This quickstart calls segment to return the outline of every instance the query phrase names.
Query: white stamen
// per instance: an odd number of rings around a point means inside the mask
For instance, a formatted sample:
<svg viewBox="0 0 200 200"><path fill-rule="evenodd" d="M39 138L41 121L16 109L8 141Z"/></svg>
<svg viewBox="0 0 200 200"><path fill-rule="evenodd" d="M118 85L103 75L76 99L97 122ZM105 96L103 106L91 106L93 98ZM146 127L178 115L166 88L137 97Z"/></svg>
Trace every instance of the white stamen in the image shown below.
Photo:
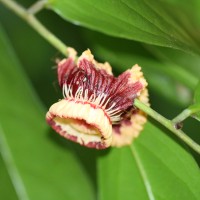
<svg viewBox="0 0 200 200"><path fill-rule="evenodd" d="M63 96L68 99L73 98L72 91L72 89L70 85L68 87L66 83L64 83L63 86L62 91L63 89Z"/></svg>
<svg viewBox="0 0 200 200"><path fill-rule="evenodd" d="M95 104L100 106L100 103L103 97L104 93L103 93L98 96L97 97L95 100Z"/></svg>
<svg viewBox="0 0 200 200"><path fill-rule="evenodd" d="M110 98L108 98L108 99L104 105L103 106L102 105L103 109L105 109L110 100Z"/></svg>
<svg viewBox="0 0 200 200"><path fill-rule="evenodd" d="M84 95L84 100L87 101L88 99L88 89L86 89Z"/></svg>
<svg viewBox="0 0 200 200"><path fill-rule="evenodd" d="M86 76L85 78L84 76L83 82L86 82L87 80Z"/></svg>
<svg viewBox="0 0 200 200"><path fill-rule="evenodd" d="M106 94L105 96L104 92L102 95L103 97L100 104L98 105L101 106L104 104L104 103L107 96Z"/></svg>
<svg viewBox="0 0 200 200"><path fill-rule="evenodd" d="M116 109L108 111L106 112L110 114L108 115L114 115L120 111L119 108L116 108ZM110 108L109 107L109 109L110 109Z"/></svg>
<svg viewBox="0 0 200 200"><path fill-rule="evenodd" d="M73 97L72 88L73 87L69 86L69 96L72 98Z"/></svg>
<svg viewBox="0 0 200 200"><path fill-rule="evenodd" d="M88 101L92 103L94 103L96 98L95 92L94 94L92 94Z"/></svg>
<svg viewBox="0 0 200 200"><path fill-rule="evenodd" d="M109 112L111 109L112 111L112 109L116 104L117 103L113 103L111 107L110 105L110 108L106 109L106 112Z"/></svg>
<svg viewBox="0 0 200 200"><path fill-rule="evenodd" d="M81 99L82 101L82 97L83 89L82 87L79 87L76 92L75 94L75 98L74 96L75 100L77 100Z"/></svg>
<svg viewBox="0 0 200 200"><path fill-rule="evenodd" d="M117 108L113 109L116 104L117 103L113 103L109 108L105 109L107 105L110 101L110 99L109 97L106 101L107 96L105 93L101 93L97 96L96 97L96 93L92 94L89 98L88 95L88 90L87 88L84 92L83 90L83 86L78 87L77 91L76 92L74 96L73 93L71 85L68 85L65 83L64 82L62 90L64 98L69 99L74 99L76 103L76 101L80 100L84 102L88 101L89 102L98 106L105 110L105 111L109 116L113 124L119 123L121 114L117 114L121 111Z"/></svg>
<svg viewBox="0 0 200 200"><path fill-rule="evenodd" d="M65 99L66 97L65 91L66 93L65 87L65 83L62 88L62 93L64 97Z"/></svg>
<svg viewBox="0 0 200 200"><path fill-rule="evenodd" d="M63 85L63 95L66 99L69 95L67 87L67 84L65 82Z"/></svg>

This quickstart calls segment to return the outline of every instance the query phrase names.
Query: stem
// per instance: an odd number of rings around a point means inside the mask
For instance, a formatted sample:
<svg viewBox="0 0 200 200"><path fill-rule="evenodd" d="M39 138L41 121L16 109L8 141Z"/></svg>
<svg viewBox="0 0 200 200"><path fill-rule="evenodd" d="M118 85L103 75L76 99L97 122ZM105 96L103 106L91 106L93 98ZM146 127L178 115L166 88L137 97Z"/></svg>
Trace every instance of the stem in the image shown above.
<svg viewBox="0 0 200 200"><path fill-rule="evenodd" d="M199 145L195 142L182 131L175 128L175 124L171 121L167 119L155 111L151 108L146 105L137 99L135 99L134 104L137 107L141 110L143 111L160 123L168 129L183 141L194 150L198 153L200 154L200 145Z"/></svg>
<svg viewBox="0 0 200 200"><path fill-rule="evenodd" d="M182 122L187 118L191 116L192 113L190 109L186 109L184 110L171 121L175 124L178 124Z"/></svg>
<svg viewBox="0 0 200 200"><path fill-rule="evenodd" d="M27 11L28 13L34 15L40 11L44 8L47 2L47 0L42 0L38 1L31 6Z"/></svg>
<svg viewBox="0 0 200 200"><path fill-rule="evenodd" d="M184 110L171 121L175 124L176 124L180 123L185 120L185 119L198 112L200 112L200 104L195 104L193 105L192 105L188 108Z"/></svg>
<svg viewBox="0 0 200 200"><path fill-rule="evenodd" d="M13 11L19 16L23 19L34 29L59 51L66 56L68 55L67 48L67 46L53 34L47 29L36 19L34 15L31 14L25 9L23 7L12 0L0 0L3 4Z"/></svg>

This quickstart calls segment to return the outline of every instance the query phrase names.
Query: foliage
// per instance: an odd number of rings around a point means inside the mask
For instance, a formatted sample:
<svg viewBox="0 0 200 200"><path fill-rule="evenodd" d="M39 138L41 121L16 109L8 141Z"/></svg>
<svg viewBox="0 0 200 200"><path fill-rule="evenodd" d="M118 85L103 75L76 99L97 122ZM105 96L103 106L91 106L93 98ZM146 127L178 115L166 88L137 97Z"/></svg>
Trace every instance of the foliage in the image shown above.
<svg viewBox="0 0 200 200"><path fill-rule="evenodd" d="M200 200L200 191L199 156L177 138L171 136L169 131L150 118L139 138L129 147L111 149L99 151L84 148L63 139L50 129L45 122L45 113L50 105L62 97L58 87L54 67L55 59L63 57L46 42L31 28L0 4L0 89L1 93L0 108L0 193L1 199L29 199L33 200L68 199L96 199L105 200L116 199L159 200L163 199L172 200ZM187 1L167 0L152 1L142 0L105 1L89 0L49 0L46 5L49 10L42 10L37 16L41 21L68 45L76 48L79 53L89 47L99 60L110 62L116 74L138 63L142 68L149 84L151 107L167 117L172 118L185 108L193 104L198 106L200 102L199 94L200 60L200 26L199 22L200 16L197 8L198 0ZM183 130L187 130L188 135L200 143L199 122L194 120L185 120ZM26 7L31 5L31 1L19 0ZM199 111L195 116L199 118Z"/></svg>

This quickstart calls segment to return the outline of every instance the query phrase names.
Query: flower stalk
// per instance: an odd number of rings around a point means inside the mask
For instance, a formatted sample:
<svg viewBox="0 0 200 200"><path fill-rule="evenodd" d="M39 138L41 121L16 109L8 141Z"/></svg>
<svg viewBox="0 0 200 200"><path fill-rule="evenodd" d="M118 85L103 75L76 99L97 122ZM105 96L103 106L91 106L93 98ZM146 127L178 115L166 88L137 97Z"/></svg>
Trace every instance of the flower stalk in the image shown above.
<svg viewBox="0 0 200 200"><path fill-rule="evenodd" d="M41 1L32 6L31 8L27 9L24 8L13 0L0 0L1 4L2 3L11 10L24 20L34 29L45 39L65 56L68 56L67 47L67 46L52 33L39 21L37 19L34 15L35 14L46 6L46 1ZM135 99L134 103L134 107L135 106L146 113L164 126L177 136L195 151L200 154L200 145L197 144L182 131L177 129L175 125L174 120L169 120L164 117L137 99ZM185 114L180 114L179 118L178 116L178 121L180 121L180 117L184 116L183 119L189 115L184 113Z"/></svg>
<svg viewBox="0 0 200 200"><path fill-rule="evenodd" d="M33 11L33 13L40 10L44 7L44 4L40 4L40 8L37 3L37 6L30 7L33 9L29 9L27 10L20 5L16 2L12 0L0 0L4 5L10 9L16 14L24 20L34 29L45 39L53 46L63 54L63 55L68 56L67 47L64 43L60 40L52 33L39 21L37 19L32 13ZM33 10L32 11L32 12L29 11ZM35 3L34 5L36 5Z"/></svg>
<svg viewBox="0 0 200 200"><path fill-rule="evenodd" d="M171 121L175 124L178 124L182 122L187 118L197 113L198 112L200 112L200 104L196 104L192 105L186 109L184 110ZM195 116L194 117L195 119Z"/></svg>
<svg viewBox="0 0 200 200"><path fill-rule="evenodd" d="M173 121L169 120L158 113L151 108L136 99L135 98L134 105L146 113L154 119L164 126L168 129L183 141L195 151L200 154L200 145L195 142L189 137L181 130L179 130L176 128L176 124Z"/></svg>
<svg viewBox="0 0 200 200"><path fill-rule="evenodd" d="M47 0L42 0L38 1L31 6L27 11L29 14L35 15L36 14L44 8L47 3Z"/></svg>

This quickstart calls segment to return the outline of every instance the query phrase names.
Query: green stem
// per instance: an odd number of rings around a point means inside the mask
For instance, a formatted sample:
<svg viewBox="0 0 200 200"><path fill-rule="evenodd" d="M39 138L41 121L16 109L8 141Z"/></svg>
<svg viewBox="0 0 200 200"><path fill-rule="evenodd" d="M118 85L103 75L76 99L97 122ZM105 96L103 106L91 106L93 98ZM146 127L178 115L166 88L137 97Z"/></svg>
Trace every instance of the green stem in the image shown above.
<svg viewBox="0 0 200 200"><path fill-rule="evenodd" d="M0 0L0 2L1 2L10 9L23 19L33 28L41 35L51 44L62 53L66 56L68 55L67 48L68 47L47 29L37 20L33 14L34 13L40 10L45 6L44 1L41 1L40 3L33 5L29 11L22 7L12 0ZM134 103L134 105L143 111L162 124L176 135L193 149L200 154L200 146L196 143L190 138L182 131L176 129L173 122L163 117L163 116L156 112L152 109L138 100L136 99Z"/></svg>
<svg viewBox="0 0 200 200"><path fill-rule="evenodd" d="M175 124L178 124L182 122L187 118L191 116L191 114L192 114L190 109L186 109L184 110L171 121Z"/></svg>
<svg viewBox="0 0 200 200"><path fill-rule="evenodd" d="M66 56L68 55L67 48L67 46L53 34L47 29L36 19L34 15L30 14L27 10L20 5L15 2L11 0L0 0L0 2L1 2L10 9L23 19L34 29L59 51Z"/></svg>
<svg viewBox="0 0 200 200"><path fill-rule="evenodd" d="M200 104L194 104L192 105L186 109L184 110L171 121L175 124L178 124L182 122L187 118L198 112L200 112Z"/></svg>
<svg viewBox="0 0 200 200"><path fill-rule="evenodd" d="M151 108L146 105L137 99L135 99L134 104L137 107L141 110L143 111L160 123L168 129L183 141L195 151L200 154L200 145L199 145L195 142L182 131L177 129L172 121L167 119L155 111Z"/></svg>
<svg viewBox="0 0 200 200"><path fill-rule="evenodd" d="M47 3L47 0L41 0L39 1L38 1L31 6L27 11L28 13L34 15L43 9Z"/></svg>

